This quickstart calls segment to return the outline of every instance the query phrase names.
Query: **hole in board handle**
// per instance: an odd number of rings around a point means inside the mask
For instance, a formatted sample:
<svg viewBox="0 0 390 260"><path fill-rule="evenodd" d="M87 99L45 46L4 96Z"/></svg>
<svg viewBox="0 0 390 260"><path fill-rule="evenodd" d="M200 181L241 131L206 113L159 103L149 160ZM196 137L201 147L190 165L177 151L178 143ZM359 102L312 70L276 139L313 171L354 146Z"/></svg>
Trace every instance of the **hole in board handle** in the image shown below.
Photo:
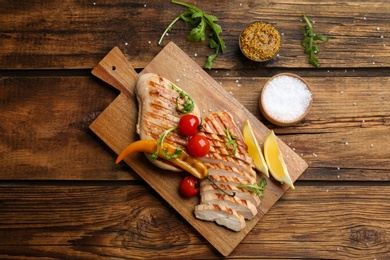
<svg viewBox="0 0 390 260"><path fill-rule="evenodd" d="M116 70L116 66L112 66L112 70L115 71Z"/></svg>

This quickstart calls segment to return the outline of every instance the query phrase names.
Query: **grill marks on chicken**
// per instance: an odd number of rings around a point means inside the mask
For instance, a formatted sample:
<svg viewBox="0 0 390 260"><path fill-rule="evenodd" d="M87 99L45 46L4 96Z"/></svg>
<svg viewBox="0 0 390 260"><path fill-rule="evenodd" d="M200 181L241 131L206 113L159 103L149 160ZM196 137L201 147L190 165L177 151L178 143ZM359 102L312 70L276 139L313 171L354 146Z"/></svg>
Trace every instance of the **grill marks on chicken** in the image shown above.
<svg viewBox="0 0 390 260"><path fill-rule="evenodd" d="M241 218L251 220L257 213L257 207L260 203L260 198L252 192L238 187L242 184L253 184L256 180L256 173L254 170L253 160L249 155L240 130L233 120L232 116L227 112L219 112L211 114L203 120L202 134L210 141L211 146L209 154L199 159L204 163L208 169L210 178L218 184L223 189L229 192L235 192L237 196L231 197L221 192L217 187L207 180L202 180L200 188L201 198L201 204L195 208L195 216L201 219L213 221L230 229L236 231L242 230L245 226L245 222L240 221ZM234 148L226 144L227 140L227 134L226 129L229 129L230 134L233 136L237 145L235 155L233 152ZM209 205L218 205L218 207L213 207ZM227 213L225 209L230 209ZM239 222L241 226L238 228Z"/></svg>
<svg viewBox="0 0 390 260"><path fill-rule="evenodd" d="M248 190L240 188L240 184L252 184L257 180L252 159L249 155L240 130L234 122L232 116L226 112L220 112L211 114L203 120L203 129L199 134L203 135L210 141L211 149L207 156L199 159L208 167L209 178L223 189L229 192L235 192L236 196L232 197L223 193L207 179L201 180L201 204L196 206L194 212L198 219L213 221L234 231L239 231L245 228L245 219L252 219L257 213L257 207L260 203L259 197ZM176 127L182 115L176 108L176 100L180 94L172 88L172 82L154 73L148 73L140 76L135 89L139 109L137 126L136 130L142 140L158 140L162 133L168 129ZM179 133L179 129L169 133L165 138L165 142L185 148L187 144L187 138ZM169 163L169 161L158 159L150 161L160 168L175 171L181 170ZM227 129L235 141L236 146L228 145ZM195 103L195 109L190 113L200 117L200 112ZM183 101L179 98L179 106Z"/></svg>
<svg viewBox="0 0 390 260"><path fill-rule="evenodd" d="M238 213L230 208L216 204L200 204L195 207L195 210L197 218L208 221L215 221L217 224L228 227L234 231L240 231L245 225L245 220L243 216L238 214Z"/></svg>
<svg viewBox="0 0 390 260"><path fill-rule="evenodd" d="M172 88L173 83L157 74L151 73L147 73L140 76L137 82L135 89L139 110L136 131L140 136L140 140L158 140L161 134L166 130L173 127L176 127L182 115L176 108L176 100L179 95L179 93ZM187 143L186 137L180 134L178 129L169 133L166 137L164 141L173 145L182 147L186 147ZM175 171L181 171L179 169L168 162L168 161L158 158L154 160L149 160L155 165L163 169ZM199 117L201 113L195 103L194 109L191 113ZM178 101L180 105L184 102L179 98ZM182 91L177 85L176 88Z"/></svg>

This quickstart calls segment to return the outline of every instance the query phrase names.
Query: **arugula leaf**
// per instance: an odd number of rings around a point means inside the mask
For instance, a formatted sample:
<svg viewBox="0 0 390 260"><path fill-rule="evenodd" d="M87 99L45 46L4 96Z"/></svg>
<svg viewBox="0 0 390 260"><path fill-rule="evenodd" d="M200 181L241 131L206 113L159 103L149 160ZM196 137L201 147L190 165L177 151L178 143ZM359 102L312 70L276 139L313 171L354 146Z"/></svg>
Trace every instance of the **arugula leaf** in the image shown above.
<svg viewBox="0 0 390 260"><path fill-rule="evenodd" d="M246 189L253 192L262 198L264 197L263 191L265 188L267 184L267 182L265 178L263 178L260 182L256 182L252 184L241 184L238 186L236 187Z"/></svg>
<svg viewBox="0 0 390 260"><path fill-rule="evenodd" d="M222 137L224 137L225 138L229 140L224 144L227 146L231 146L233 149L232 154L235 155L237 151L237 136L230 133L230 131L228 127L225 130L225 131L227 135Z"/></svg>
<svg viewBox="0 0 390 260"><path fill-rule="evenodd" d="M187 37L188 40L191 41L197 41L202 40L200 41L205 41L206 35L205 36L206 25L207 25L203 17L201 17L200 24L199 22L198 26L193 28L190 33Z"/></svg>
<svg viewBox="0 0 390 260"><path fill-rule="evenodd" d="M156 151L152 154L148 154L151 159L157 159L159 150L162 146L164 142L164 140L168 133L176 129L176 127L172 127L172 128L165 130L160 136L157 142L157 147ZM181 147L177 147L174 154L171 154L167 153L165 148L161 149L162 153L167 160L178 158L181 154L182 153L182 149Z"/></svg>
<svg viewBox="0 0 390 260"><path fill-rule="evenodd" d="M171 83L170 85L171 85L172 90L174 90L179 93L179 95L176 99L175 101L176 105L176 110L183 113L189 113L193 111L195 106L195 104L192 98L186 93L182 90L178 88L178 87ZM180 108L179 103L179 98L183 100L182 108Z"/></svg>
<svg viewBox="0 0 390 260"><path fill-rule="evenodd" d="M328 42L328 37L314 34L313 26L309 20L306 14L303 14L303 19L306 23L306 25L302 27L302 32L304 36L303 40L302 38L301 44L304 48L304 52L309 55L309 63L315 67L319 69L320 65L318 62L318 58L316 56L320 51L320 49L316 42L317 41Z"/></svg>
<svg viewBox="0 0 390 260"><path fill-rule="evenodd" d="M158 42L158 45L160 45L164 37L168 31L172 29L173 25L180 19L195 26L190 32L187 38L190 41L206 41L206 30L209 26L213 32L209 34L210 40L209 48L215 49L215 53L211 55L207 56L206 62L204 66L206 68L211 69L214 61L220 52L223 54L225 51L225 43L222 39L220 35L222 33L222 29L220 25L215 22L219 21L217 17L213 15L207 14L203 11L195 6L190 4L174 0L171 0L172 3L184 6L189 9L185 12L184 12L174 19L168 26L163 33Z"/></svg>

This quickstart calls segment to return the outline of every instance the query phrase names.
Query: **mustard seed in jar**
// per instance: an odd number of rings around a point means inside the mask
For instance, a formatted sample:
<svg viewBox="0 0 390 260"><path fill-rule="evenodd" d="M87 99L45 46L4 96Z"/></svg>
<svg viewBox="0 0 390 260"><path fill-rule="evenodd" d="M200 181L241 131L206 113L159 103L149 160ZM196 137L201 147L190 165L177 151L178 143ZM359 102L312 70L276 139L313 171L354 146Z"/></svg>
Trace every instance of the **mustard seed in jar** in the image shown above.
<svg viewBox="0 0 390 260"><path fill-rule="evenodd" d="M250 25L241 33L239 41L241 50L245 56L252 60L257 61L265 61L270 59L276 55L279 50L280 46L280 35L276 28L270 24L259 21Z"/></svg>

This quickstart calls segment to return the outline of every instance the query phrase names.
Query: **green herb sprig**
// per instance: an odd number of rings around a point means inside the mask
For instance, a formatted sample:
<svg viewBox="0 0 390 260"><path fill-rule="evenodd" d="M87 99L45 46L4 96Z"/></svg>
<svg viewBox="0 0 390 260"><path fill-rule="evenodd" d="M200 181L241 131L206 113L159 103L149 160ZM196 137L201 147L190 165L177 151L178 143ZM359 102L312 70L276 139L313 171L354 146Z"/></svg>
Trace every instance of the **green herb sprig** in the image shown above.
<svg viewBox="0 0 390 260"><path fill-rule="evenodd" d="M237 151L237 136L233 134L231 134L229 129L228 126L225 130L226 136L222 136L227 139L227 142L224 144L227 146L231 146L233 149L232 154L235 155Z"/></svg>
<svg viewBox="0 0 390 260"><path fill-rule="evenodd" d="M164 140L168 133L176 129L176 127L172 127L172 128L165 130L160 136L157 142L157 147L156 151L152 154L149 154L149 157L154 160L158 158L158 153L162 146L164 142ZM182 151L182 149L181 147L177 147L174 154L171 154L167 153L165 148L161 149L162 153L167 160L169 160L177 158L181 155Z"/></svg>
<svg viewBox="0 0 390 260"><path fill-rule="evenodd" d="M241 184L238 186L236 187L246 189L253 192L257 195L261 197L262 198L264 198L263 190L264 190L267 184L267 182L265 178L264 177L261 181L253 183L254 184Z"/></svg>
<svg viewBox="0 0 390 260"><path fill-rule="evenodd" d="M320 49L316 42L318 40L324 42L328 42L328 37L319 35L316 35L314 32L313 26L309 20L306 14L303 14L303 19L306 23L306 25L302 27L302 32L304 36L304 37L301 42L301 44L304 48L304 52L310 55L309 58L309 63L315 67L319 69L320 65L316 56L320 51Z"/></svg>
<svg viewBox="0 0 390 260"><path fill-rule="evenodd" d="M182 90L178 88L178 87L171 83L171 88L177 92L179 93L179 95L176 99L175 101L176 105L176 110L183 113L188 113L192 112L195 106L195 104L192 98L186 93ZM182 109L179 105L179 98L183 100Z"/></svg>
<svg viewBox="0 0 390 260"><path fill-rule="evenodd" d="M163 39L166 34L173 26L180 19L195 26L190 32L187 38L190 41L205 41L206 37L206 31L207 27L210 27L212 31L209 35L210 37L209 47L215 50L214 54L208 56L204 67L211 70L215 59L219 53L224 53L225 49L225 44L221 36L222 30L221 26L217 24L218 19L215 15L210 15L193 5L178 1L172 0L172 3L184 6L188 8L188 11L184 12L174 19L168 26L163 33L158 42L158 45L160 45Z"/></svg>

